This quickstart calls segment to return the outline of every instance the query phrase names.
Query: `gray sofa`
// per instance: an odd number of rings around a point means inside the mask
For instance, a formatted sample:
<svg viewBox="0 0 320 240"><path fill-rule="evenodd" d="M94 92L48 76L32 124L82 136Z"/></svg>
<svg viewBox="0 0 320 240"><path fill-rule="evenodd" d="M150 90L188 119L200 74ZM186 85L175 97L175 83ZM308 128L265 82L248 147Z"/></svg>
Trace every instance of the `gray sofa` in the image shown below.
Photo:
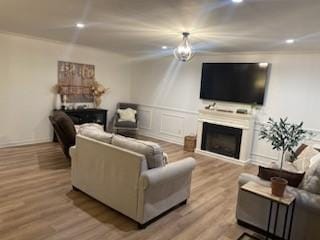
<svg viewBox="0 0 320 240"><path fill-rule="evenodd" d="M292 233L291 240L316 240L320 239L320 195L314 194L297 188L287 187L288 191L292 193L296 196L296 205L292 229ZM240 190L240 187L250 181L253 181L263 185L270 185L270 182L262 180L258 177L250 174L242 174L239 179L239 188L236 215L239 224L256 230L266 230L269 211L270 202L267 200L256 196L247 192ZM277 230L277 235L281 237L285 212L283 207L280 207L279 218ZM273 225L271 225L271 229L273 229Z"/></svg>
<svg viewBox="0 0 320 240"><path fill-rule="evenodd" d="M105 132L104 142L83 136L79 135L76 138L76 146L71 148L72 170L72 184L75 188L80 190L112 208L129 217L137 222L143 227L155 218L173 207L181 203L185 203L189 197L192 171L195 166L195 160L192 158L188 158L172 163L166 164L165 159L165 155L159 147L155 143L141 141L110 134L110 140Z"/></svg>

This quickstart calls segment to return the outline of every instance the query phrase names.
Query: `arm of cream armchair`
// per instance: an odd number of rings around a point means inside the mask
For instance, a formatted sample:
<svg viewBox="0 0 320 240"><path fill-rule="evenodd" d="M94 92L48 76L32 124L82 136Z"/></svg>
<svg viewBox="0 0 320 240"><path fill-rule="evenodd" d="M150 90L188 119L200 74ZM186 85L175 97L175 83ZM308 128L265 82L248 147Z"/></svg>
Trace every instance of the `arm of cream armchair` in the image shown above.
<svg viewBox="0 0 320 240"><path fill-rule="evenodd" d="M296 188L288 187L288 191L289 191L295 195L298 203L304 209L308 211L314 213L312 214L316 215L320 216L320 195L312 193L309 192L301 189Z"/></svg>
<svg viewBox="0 0 320 240"><path fill-rule="evenodd" d="M191 158L187 158L173 163L171 163L163 167L151 169L142 173L143 184L143 188L146 189L150 187L153 187L165 184L169 184L176 179L186 176L189 176L194 168L196 164L196 163L195 159Z"/></svg>
<svg viewBox="0 0 320 240"><path fill-rule="evenodd" d="M169 164L163 167L151 169L143 172L140 178L138 212L138 221L141 223L145 223L180 203L186 202L190 194L191 178L192 172L197 162L192 158L188 158Z"/></svg>
<svg viewBox="0 0 320 240"><path fill-rule="evenodd" d="M75 159L76 155L75 157L76 153L76 146L72 146L71 148L70 146L69 152L71 159Z"/></svg>

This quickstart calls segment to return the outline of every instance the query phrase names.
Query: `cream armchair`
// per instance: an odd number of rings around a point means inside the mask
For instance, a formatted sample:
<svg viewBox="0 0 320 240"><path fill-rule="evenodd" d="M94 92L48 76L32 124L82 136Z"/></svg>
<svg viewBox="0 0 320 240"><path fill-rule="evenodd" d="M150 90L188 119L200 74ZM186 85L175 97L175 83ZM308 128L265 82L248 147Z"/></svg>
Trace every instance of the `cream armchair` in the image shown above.
<svg viewBox="0 0 320 240"><path fill-rule="evenodd" d="M185 203L189 197L192 171L195 166L195 160L192 158L187 158L167 165L163 167L148 169L146 159L144 155L115 146L111 144L101 142L82 136L77 136L76 142L76 146L71 148L72 167L72 184L74 188L82 191L90 196L138 222L140 227L144 227L155 218L168 210L181 203Z"/></svg>

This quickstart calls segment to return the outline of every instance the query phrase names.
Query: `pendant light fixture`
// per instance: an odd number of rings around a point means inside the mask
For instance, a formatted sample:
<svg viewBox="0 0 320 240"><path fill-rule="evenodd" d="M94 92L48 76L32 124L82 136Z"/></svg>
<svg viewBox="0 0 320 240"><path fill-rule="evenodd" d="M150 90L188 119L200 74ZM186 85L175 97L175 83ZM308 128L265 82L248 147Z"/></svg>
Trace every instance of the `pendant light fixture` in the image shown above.
<svg viewBox="0 0 320 240"><path fill-rule="evenodd" d="M192 58L193 54L191 44L188 38L190 34L189 32L183 32L182 35L183 35L183 39L180 45L176 48L175 48L174 52L174 56L180 61L185 62L189 61Z"/></svg>

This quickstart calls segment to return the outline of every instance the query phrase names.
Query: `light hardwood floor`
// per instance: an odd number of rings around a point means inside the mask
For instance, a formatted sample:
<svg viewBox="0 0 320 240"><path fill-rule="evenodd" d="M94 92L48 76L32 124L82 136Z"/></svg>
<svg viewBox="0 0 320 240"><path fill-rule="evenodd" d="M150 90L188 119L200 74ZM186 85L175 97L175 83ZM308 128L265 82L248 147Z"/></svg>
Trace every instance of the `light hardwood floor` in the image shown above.
<svg viewBox="0 0 320 240"><path fill-rule="evenodd" d="M142 239L155 240L207 240L231 240L236 239L246 230L238 226L235 219L235 209L237 194L237 178L241 172L255 172L256 168L252 166L243 167L188 152L184 152L181 146L157 140L169 155L169 161L176 161L188 156L193 156L197 161L197 166L193 173L191 197L186 205L172 211L143 230L138 230L135 222L85 195L80 192L72 191L70 181L70 165L63 155L58 144L50 143L4 149L0 149L0 240L38 240L42 239L57 240L70 240L74 239L81 240L102 240L106 239L115 240L138 240Z"/></svg>

